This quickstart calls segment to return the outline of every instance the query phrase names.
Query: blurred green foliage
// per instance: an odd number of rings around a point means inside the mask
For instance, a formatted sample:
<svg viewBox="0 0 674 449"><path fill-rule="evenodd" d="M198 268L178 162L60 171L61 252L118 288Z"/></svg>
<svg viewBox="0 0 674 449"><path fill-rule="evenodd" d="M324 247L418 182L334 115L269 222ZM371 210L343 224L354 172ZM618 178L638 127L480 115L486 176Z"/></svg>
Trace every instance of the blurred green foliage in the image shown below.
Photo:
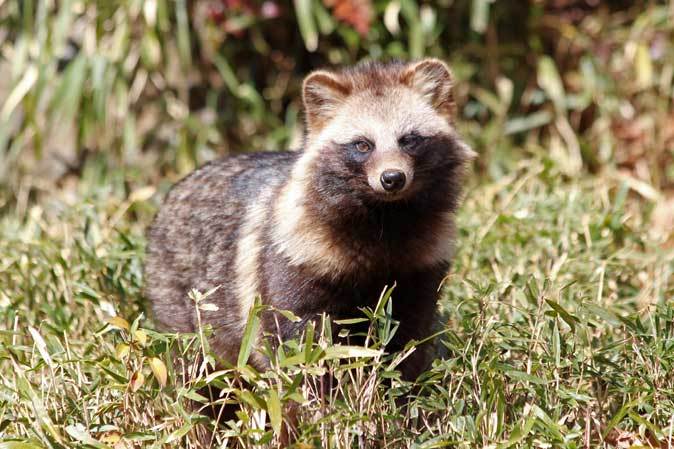
<svg viewBox="0 0 674 449"><path fill-rule="evenodd" d="M0 177L3 190L0 205L13 204L22 195L29 197L80 171L88 159L102 155L108 164L137 168L128 178L141 184L153 176L169 174L172 180L217 155L243 151L297 147L301 133L301 104L299 88L302 78L315 67L350 65L364 58L417 58L428 55L446 59L455 71L463 131L481 154L478 169L497 179L512 168L513 161L532 153L542 154L569 176L610 167L625 169L656 189L674 187L672 89L674 62L672 6L664 2L571 0L504 2L485 0L441 0L433 3L410 0L308 0L255 2L251 0L126 0L115 2L88 0L8 0L0 3Z"/></svg>

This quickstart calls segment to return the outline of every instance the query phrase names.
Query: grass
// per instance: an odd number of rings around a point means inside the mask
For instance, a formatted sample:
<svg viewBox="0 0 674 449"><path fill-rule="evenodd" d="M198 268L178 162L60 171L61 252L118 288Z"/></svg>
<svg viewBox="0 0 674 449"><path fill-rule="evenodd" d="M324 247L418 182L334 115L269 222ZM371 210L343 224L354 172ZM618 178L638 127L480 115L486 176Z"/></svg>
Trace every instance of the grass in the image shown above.
<svg viewBox="0 0 674 449"><path fill-rule="evenodd" d="M284 420L292 409L299 417L297 447L378 447L462 447L613 447L621 442L670 448L674 429L674 255L648 236L647 205L625 183L599 176L567 180L543 156L520 161L513 173L497 182L473 183L459 217L460 233L455 266L442 294L443 333L437 338L439 357L414 387L401 381L391 366L405 354L386 355L381 346L396 324L386 319L386 297L380 310L354 314L373 321L370 349L334 346L320 326L297 341L285 342L270 371L261 374L244 365L210 374L204 369L210 359L203 335L179 336L154 333L141 295L144 231L161 196L146 187L126 193L121 174L94 159L72 191L59 190L27 209L24 218L7 213L0 223L0 315L3 325L0 355L0 448L72 447L199 447L198 431L212 424L192 409L187 400L205 401L201 387L210 384L224 389L220 400L240 404L240 411L211 437L221 447L277 446ZM332 374L332 388L322 387L326 372Z"/></svg>

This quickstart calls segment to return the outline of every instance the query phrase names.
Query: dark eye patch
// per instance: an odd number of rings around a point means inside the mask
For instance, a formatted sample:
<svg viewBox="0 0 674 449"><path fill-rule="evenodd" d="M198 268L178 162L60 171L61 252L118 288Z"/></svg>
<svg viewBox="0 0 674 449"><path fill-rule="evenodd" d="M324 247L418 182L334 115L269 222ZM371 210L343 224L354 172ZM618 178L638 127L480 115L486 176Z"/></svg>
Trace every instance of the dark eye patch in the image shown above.
<svg viewBox="0 0 674 449"><path fill-rule="evenodd" d="M411 149L425 142L428 139L424 136L423 136L416 132L412 132L402 136L398 139L398 143L401 148L407 148Z"/></svg>
<svg viewBox="0 0 674 449"><path fill-rule="evenodd" d="M357 137L347 143L339 144L343 151L343 154L349 161L360 164L369 159L375 148L374 142L364 137Z"/></svg>

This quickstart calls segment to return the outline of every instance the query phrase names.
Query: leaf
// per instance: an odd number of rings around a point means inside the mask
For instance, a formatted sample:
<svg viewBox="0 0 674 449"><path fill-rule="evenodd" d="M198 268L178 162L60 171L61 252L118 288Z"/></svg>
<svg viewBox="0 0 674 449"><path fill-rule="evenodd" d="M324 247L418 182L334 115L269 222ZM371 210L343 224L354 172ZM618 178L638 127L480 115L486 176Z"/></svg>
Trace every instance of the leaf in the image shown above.
<svg viewBox="0 0 674 449"><path fill-rule="evenodd" d="M508 376L514 379L532 383L537 384L544 385L548 383L545 379L520 371L513 370L509 370L504 373Z"/></svg>
<svg viewBox="0 0 674 449"><path fill-rule="evenodd" d="M220 55L216 53L213 57L213 63L218 71L223 81L231 93L235 95L238 95L240 83L236 76L232 67L227 60Z"/></svg>
<svg viewBox="0 0 674 449"><path fill-rule="evenodd" d="M210 373L206 376L205 380L206 384L208 384L212 383L215 379L222 378L226 378L228 374L232 372L231 370L218 370Z"/></svg>
<svg viewBox="0 0 674 449"><path fill-rule="evenodd" d="M315 22L314 21L311 9L311 0L294 0L294 3L298 21L299 29L304 41L306 49L310 52L314 52L318 46L318 35Z"/></svg>
<svg viewBox="0 0 674 449"><path fill-rule="evenodd" d="M128 381L126 377L119 374L106 367L101 364L97 364L98 368L109 375L118 382L122 383L126 383Z"/></svg>
<svg viewBox="0 0 674 449"><path fill-rule="evenodd" d="M78 424L66 426L65 431L74 439L81 442L94 447L101 449L109 449L108 446L101 443L92 437L87 430L82 424L78 423Z"/></svg>
<svg viewBox="0 0 674 449"><path fill-rule="evenodd" d="M86 298L92 299L98 301L101 299L99 293L87 285L83 284L80 284L76 283L77 289L77 294L85 297Z"/></svg>
<svg viewBox="0 0 674 449"><path fill-rule="evenodd" d="M3 120L7 120L11 114L38 79L38 71L35 66L31 65L26 70L21 79L11 92L7 98L0 114Z"/></svg>
<svg viewBox="0 0 674 449"><path fill-rule="evenodd" d="M190 38L189 21L187 7L187 0L176 0L175 10L177 26L177 32L178 48L181 62L184 67L189 67L191 64L191 51Z"/></svg>
<svg viewBox="0 0 674 449"><path fill-rule="evenodd" d="M419 58L423 56L424 50L423 31L419 17L419 9L417 3L412 0L401 0L401 12L409 28L408 35L408 41L409 53L412 58Z"/></svg>
<svg viewBox="0 0 674 449"><path fill-rule="evenodd" d="M147 186L134 190L129 196L129 202L140 202L145 201L151 198L155 193L157 189L153 186Z"/></svg>
<svg viewBox="0 0 674 449"><path fill-rule="evenodd" d="M534 414L530 414L526 421L513 429L507 442L503 443L498 446L498 449L503 449L508 448L514 445L526 437L531 431L534 425L536 420L536 416Z"/></svg>
<svg viewBox="0 0 674 449"><path fill-rule="evenodd" d="M520 117L515 117L507 121L504 126L504 132L506 135L510 135L528 131L545 126L551 122L552 116L550 112L546 110L542 110L526 116Z"/></svg>
<svg viewBox="0 0 674 449"><path fill-rule="evenodd" d="M154 432L130 432L125 434L125 440L134 441L157 441L157 434Z"/></svg>
<svg viewBox="0 0 674 449"><path fill-rule="evenodd" d="M653 436L656 436L662 432L652 423L635 412L631 410L628 413L630 418L640 425L648 429Z"/></svg>
<svg viewBox="0 0 674 449"><path fill-rule="evenodd" d="M324 0L324 4L332 9L332 13L335 18L350 25L362 36L366 36L369 32L373 14L373 9L371 0Z"/></svg>
<svg viewBox="0 0 674 449"><path fill-rule="evenodd" d="M15 371L18 377L16 383L18 391L25 397L29 398L34 412L42 428L46 430L53 439L60 442L62 441L62 437L57 428L52 421L48 411L42 399L42 395L38 395L26 377L25 372L21 369L17 368Z"/></svg>
<svg viewBox="0 0 674 449"><path fill-rule="evenodd" d="M576 323L580 321L579 319L567 311L558 303L554 301L546 299L546 303L554 310L558 313L561 318L571 327L572 331L575 331L575 327Z"/></svg>
<svg viewBox="0 0 674 449"><path fill-rule="evenodd" d="M242 390L239 394L239 398L243 401L250 405L253 409L257 410L266 408L266 404L263 398L248 390Z"/></svg>
<svg viewBox="0 0 674 449"><path fill-rule="evenodd" d="M51 358L48 352L46 343L42 337L36 329L31 326L30 325L28 329L31 335L40 354L50 368L53 368L53 363Z"/></svg>
<svg viewBox="0 0 674 449"><path fill-rule="evenodd" d="M192 423L187 423L180 428L171 433L167 438L165 442L167 444L171 443L182 438L184 436L192 429L193 425Z"/></svg>
<svg viewBox="0 0 674 449"><path fill-rule="evenodd" d="M129 345L122 343L121 343L116 346L115 351L116 358L120 360L123 360L129 357L130 349Z"/></svg>
<svg viewBox="0 0 674 449"><path fill-rule="evenodd" d="M137 391L141 388L144 383L145 379L145 377L139 370L134 372L129 382L129 388L132 392L136 392Z"/></svg>
<svg viewBox="0 0 674 449"><path fill-rule="evenodd" d="M565 92L562 81L553 58L546 56L540 58L537 75L538 83L552 101L553 102L558 113L565 111Z"/></svg>
<svg viewBox="0 0 674 449"><path fill-rule="evenodd" d="M145 20L149 27L154 27L156 23L157 13L157 0L145 0L143 3L143 12Z"/></svg>
<svg viewBox="0 0 674 449"><path fill-rule="evenodd" d="M199 309L203 311L208 311L213 312L218 311L220 310L218 306L214 304L210 303L202 303L204 304L199 304Z"/></svg>
<svg viewBox="0 0 674 449"><path fill-rule="evenodd" d="M260 302L260 298L256 297L254 304L249 313L241 344L237 361L237 367L241 368L245 366L257 341L260 323L260 319L258 315Z"/></svg>
<svg viewBox="0 0 674 449"><path fill-rule="evenodd" d="M383 351L358 346L340 345L333 345L335 346L330 346L325 349L325 359L361 358L377 357L382 355Z"/></svg>
<svg viewBox="0 0 674 449"><path fill-rule="evenodd" d="M291 311L287 310L277 310L280 314L290 321L296 323L301 321L302 319L296 315Z"/></svg>
<svg viewBox="0 0 674 449"><path fill-rule="evenodd" d="M268 396L267 401L267 411L269 415L270 422L273 430L276 435L281 435L281 426L282 420L281 403L279 398L278 393L275 389L271 389Z"/></svg>
<svg viewBox="0 0 674 449"><path fill-rule="evenodd" d="M644 89L650 87L653 81L653 64L647 46L643 44L639 44L636 48L634 65L636 74L636 83L639 88Z"/></svg>
<svg viewBox="0 0 674 449"><path fill-rule="evenodd" d="M116 316L107 320L108 324L109 324L115 327L128 331L130 327L128 322L124 319L118 316Z"/></svg>
<svg viewBox="0 0 674 449"><path fill-rule="evenodd" d="M154 33L150 32L151 33L145 33L141 41L141 56L146 67L150 69L156 69L159 65L161 61L161 45L158 38Z"/></svg>
<svg viewBox="0 0 674 449"><path fill-rule="evenodd" d="M490 4L495 0L473 0L472 5L470 21L470 25L472 30L479 33L483 33L486 31L489 19L490 11Z"/></svg>
<svg viewBox="0 0 674 449"><path fill-rule="evenodd" d="M138 342L141 346L145 346L147 342L147 334L142 330L139 329L134 332L134 341Z"/></svg>
<svg viewBox="0 0 674 449"><path fill-rule="evenodd" d="M385 26L390 33L395 36L400 32L399 18L401 6L399 0L395 0L388 3L385 9L383 22Z"/></svg>
<svg viewBox="0 0 674 449"><path fill-rule="evenodd" d="M335 324L342 325L349 325L361 323L371 321L367 318L352 318L350 319L335 320L333 321Z"/></svg>
<svg viewBox="0 0 674 449"><path fill-rule="evenodd" d="M385 307L389 302L389 300L396 286L395 282L394 285L389 288L385 288L382 292L379 299L374 311L374 316L381 316L383 312Z"/></svg>
<svg viewBox="0 0 674 449"><path fill-rule="evenodd" d="M180 392L178 397L183 397L202 404L205 404L209 402L209 399L202 395L201 395L195 391L182 389Z"/></svg>
<svg viewBox="0 0 674 449"><path fill-rule="evenodd" d="M159 384L162 388L166 385L167 379L167 370L166 366L162 360L156 357L149 358L149 364L152 371Z"/></svg>
<svg viewBox="0 0 674 449"><path fill-rule="evenodd" d="M87 69L88 59L82 55L78 55L74 60L69 63L50 103L50 109L58 115L61 120L68 119L74 117L79 109L84 85L88 70Z"/></svg>
<svg viewBox="0 0 674 449"><path fill-rule="evenodd" d="M319 30L322 35L330 35L334 31L336 26L336 22L333 17L324 6L317 1L313 3L314 9L314 14Z"/></svg>
<svg viewBox="0 0 674 449"><path fill-rule="evenodd" d="M536 279L532 277L526 284L525 295L527 299L531 305L535 305L538 303L540 294L539 292L538 285Z"/></svg>
<svg viewBox="0 0 674 449"><path fill-rule="evenodd" d="M603 434L604 440L609 434L623 419L631 410L652 396L651 394L644 397L639 397L623 405L612 417L609 421L604 429Z"/></svg>

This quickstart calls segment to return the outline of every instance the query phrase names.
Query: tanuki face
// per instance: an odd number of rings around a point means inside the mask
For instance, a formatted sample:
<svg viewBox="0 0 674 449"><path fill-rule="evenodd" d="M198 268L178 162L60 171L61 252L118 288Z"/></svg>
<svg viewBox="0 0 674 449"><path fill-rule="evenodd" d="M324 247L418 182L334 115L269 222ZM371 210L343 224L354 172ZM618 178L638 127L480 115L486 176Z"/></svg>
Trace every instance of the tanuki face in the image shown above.
<svg viewBox="0 0 674 449"><path fill-rule="evenodd" d="M320 172L323 185L317 188L326 194L349 193L366 203L407 200L431 187L431 180L447 165L460 163L470 156L470 151L456 136L452 122L453 114L452 77L444 63L431 59L416 63L389 65L385 71L373 64L357 70L338 73L319 71L308 76L304 84L304 100L307 118L306 162Z"/></svg>

